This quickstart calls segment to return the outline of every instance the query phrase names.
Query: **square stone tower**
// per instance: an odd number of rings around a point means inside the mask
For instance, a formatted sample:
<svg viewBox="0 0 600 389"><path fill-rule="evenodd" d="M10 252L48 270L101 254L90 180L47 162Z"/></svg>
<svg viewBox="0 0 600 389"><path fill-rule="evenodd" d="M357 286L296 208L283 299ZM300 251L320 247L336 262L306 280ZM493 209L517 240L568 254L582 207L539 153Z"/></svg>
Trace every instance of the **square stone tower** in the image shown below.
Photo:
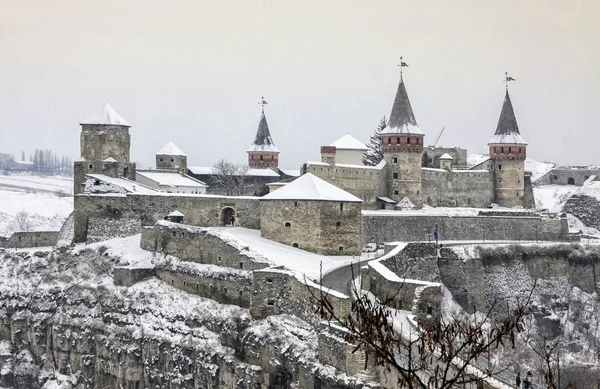
<svg viewBox="0 0 600 389"><path fill-rule="evenodd" d="M388 192L388 196L398 202L407 197L413 205L418 207L422 206L422 163L424 134L417 124L406 90L401 74L400 81L387 127L381 132L382 150L386 164L386 176Z"/></svg>
<svg viewBox="0 0 600 389"><path fill-rule="evenodd" d="M187 173L187 155L178 147L172 142L168 142L163 148L156 153L156 170L172 170L177 171L184 175L188 174Z"/></svg>
<svg viewBox="0 0 600 389"><path fill-rule="evenodd" d="M98 113L92 114L87 117L80 123L82 127L80 143L81 158L74 163L74 195L83 193L86 174L101 174L113 177L124 177L135 181L135 164L130 162L130 136L129 131L130 125L106 102Z"/></svg>

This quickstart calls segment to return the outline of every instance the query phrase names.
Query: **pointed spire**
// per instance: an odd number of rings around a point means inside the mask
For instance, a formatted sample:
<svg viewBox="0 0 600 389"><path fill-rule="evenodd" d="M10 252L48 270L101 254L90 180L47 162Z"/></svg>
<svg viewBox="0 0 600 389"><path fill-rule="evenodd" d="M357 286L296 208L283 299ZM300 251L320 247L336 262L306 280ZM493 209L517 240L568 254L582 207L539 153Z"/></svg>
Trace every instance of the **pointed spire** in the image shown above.
<svg viewBox="0 0 600 389"><path fill-rule="evenodd" d="M419 128L414 115L402 76L401 76L397 91L388 123L388 125L381 133L396 134L407 134L424 135L423 131Z"/></svg>
<svg viewBox="0 0 600 389"><path fill-rule="evenodd" d="M261 114L256 136L253 143L247 151L250 152L272 152L279 153L278 149L276 148L272 139L270 133L268 125L264 111Z"/></svg>
<svg viewBox="0 0 600 389"><path fill-rule="evenodd" d="M520 134L516 118L510 97L508 89L506 89L504 101L494 136L489 143L500 144L527 144L523 137Z"/></svg>
<svg viewBox="0 0 600 389"><path fill-rule="evenodd" d="M115 125L131 127L131 125L126 121L125 121L106 101L99 111L99 112L88 115L80 124L99 125Z"/></svg>

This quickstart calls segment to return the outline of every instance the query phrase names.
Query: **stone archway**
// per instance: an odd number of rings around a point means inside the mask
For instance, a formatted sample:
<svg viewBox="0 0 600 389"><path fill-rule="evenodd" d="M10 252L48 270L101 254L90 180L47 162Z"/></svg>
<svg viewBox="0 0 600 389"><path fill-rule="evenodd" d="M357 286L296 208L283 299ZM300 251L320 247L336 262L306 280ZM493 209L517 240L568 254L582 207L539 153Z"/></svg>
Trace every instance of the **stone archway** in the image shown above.
<svg viewBox="0 0 600 389"><path fill-rule="evenodd" d="M223 225L226 226L232 225L232 218L234 218L234 222L233 225L237 224L236 223L235 216L235 211L236 210L231 207L226 207L222 209L222 215L221 220Z"/></svg>
<svg viewBox="0 0 600 389"><path fill-rule="evenodd" d="M569 177L567 183L569 185L575 185L575 181L573 177Z"/></svg>

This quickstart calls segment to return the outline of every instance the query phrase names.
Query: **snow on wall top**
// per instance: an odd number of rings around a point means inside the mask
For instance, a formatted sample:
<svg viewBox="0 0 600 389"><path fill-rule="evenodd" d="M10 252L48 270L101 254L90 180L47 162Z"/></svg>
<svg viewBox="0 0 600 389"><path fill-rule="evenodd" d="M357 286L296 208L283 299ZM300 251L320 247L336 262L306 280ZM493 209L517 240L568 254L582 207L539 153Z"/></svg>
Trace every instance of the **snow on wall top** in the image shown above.
<svg viewBox="0 0 600 389"><path fill-rule="evenodd" d="M250 168L246 175L249 176L258 176L275 177L279 177L280 175L274 171L269 169ZM213 167L191 166L187 169L194 174L203 175L210 175L214 174Z"/></svg>
<svg viewBox="0 0 600 389"><path fill-rule="evenodd" d="M192 178L188 176L181 175L180 173L174 172L141 171L137 171L136 174L140 175L161 185L180 187L207 187L207 185L201 181Z"/></svg>
<svg viewBox="0 0 600 389"><path fill-rule="evenodd" d="M317 177L310 173L307 173L281 188L262 197L265 200L305 200L328 201L357 202L362 202L362 200L347 192Z"/></svg>
<svg viewBox="0 0 600 389"><path fill-rule="evenodd" d="M127 193L148 194L154 194L158 193L158 192L139 183L122 178L117 178L108 176L101 174L87 174L86 176L106 183L124 189Z"/></svg>
<svg viewBox="0 0 600 389"><path fill-rule="evenodd" d="M81 121L81 125L87 124L98 125L115 125L131 127L131 125L118 114L108 103L105 103L99 111L99 112L88 115L85 119Z"/></svg>
<svg viewBox="0 0 600 389"><path fill-rule="evenodd" d="M187 156L180 148L176 146L173 142L170 141L157 152L156 155L163 155L182 156Z"/></svg>
<svg viewBox="0 0 600 389"><path fill-rule="evenodd" d="M363 143L359 141L355 138L348 134L343 136L329 145L329 146L333 146L337 149L356 150L368 150L367 146Z"/></svg>

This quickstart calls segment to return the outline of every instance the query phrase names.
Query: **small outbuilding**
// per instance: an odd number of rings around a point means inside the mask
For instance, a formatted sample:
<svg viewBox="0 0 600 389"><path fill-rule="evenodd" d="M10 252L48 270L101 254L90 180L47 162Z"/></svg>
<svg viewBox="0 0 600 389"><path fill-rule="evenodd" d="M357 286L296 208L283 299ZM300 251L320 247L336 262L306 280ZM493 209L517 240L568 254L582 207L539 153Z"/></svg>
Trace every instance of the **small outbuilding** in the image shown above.
<svg viewBox="0 0 600 389"><path fill-rule="evenodd" d="M360 255L361 249L361 206L362 200L347 192L311 174L307 173L284 186L266 195L261 198L261 237L316 253L328 255Z"/></svg>
<svg viewBox="0 0 600 389"><path fill-rule="evenodd" d="M180 212L176 210L167 215L167 216L165 219L175 223L179 223L182 224L183 222L184 216L185 215Z"/></svg>

